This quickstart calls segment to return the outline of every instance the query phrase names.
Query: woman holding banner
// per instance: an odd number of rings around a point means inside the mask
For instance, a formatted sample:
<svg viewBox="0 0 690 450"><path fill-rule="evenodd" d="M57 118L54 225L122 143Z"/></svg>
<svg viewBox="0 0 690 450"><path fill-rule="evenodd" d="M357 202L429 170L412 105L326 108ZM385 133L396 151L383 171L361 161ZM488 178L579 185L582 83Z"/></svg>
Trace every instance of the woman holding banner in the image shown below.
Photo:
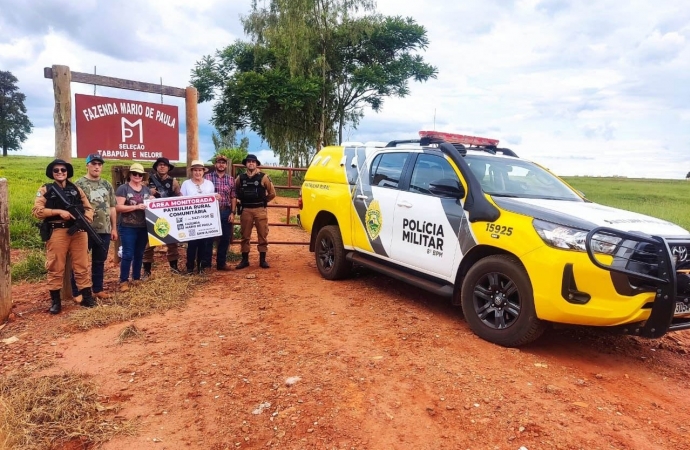
<svg viewBox="0 0 690 450"><path fill-rule="evenodd" d="M138 163L133 163L129 169L127 182L118 187L115 194L117 203L116 210L120 215L118 229L122 247L122 256L120 264L120 292L129 290L129 277L131 268L132 280L135 282L141 279L141 273L143 257L148 239L145 214L146 206L143 201L153 198L148 187L142 183L145 172L143 166Z"/></svg>
<svg viewBox="0 0 690 450"><path fill-rule="evenodd" d="M208 269L207 265L211 260L211 256L208 252L212 252L213 238L204 238L187 242L186 265L186 274L190 275L194 273L195 263L199 274L203 274ZM191 166L192 177L184 182L181 187L181 194L184 196L193 196L215 194L216 199L220 199L220 195L216 193L214 184L210 181L204 178L204 174L208 171L201 160L193 160Z"/></svg>

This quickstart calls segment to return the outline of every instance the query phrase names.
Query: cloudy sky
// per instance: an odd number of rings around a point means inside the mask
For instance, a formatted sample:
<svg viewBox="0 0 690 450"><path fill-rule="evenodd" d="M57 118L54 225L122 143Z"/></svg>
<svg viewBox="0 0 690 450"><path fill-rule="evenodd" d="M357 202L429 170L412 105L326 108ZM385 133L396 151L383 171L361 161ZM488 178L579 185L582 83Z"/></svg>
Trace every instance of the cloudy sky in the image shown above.
<svg viewBox="0 0 690 450"><path fill-rule="evenodd" d="M684 178L690 169L690 13L686 0L572 0L466 0L459 2L440 1L378 0L378 11L384 14L410 16L427 28L430 44L423 57L438 68L439 77L424 84L413 84L408 98L387 100L381 113L368 112L358 128L346 131L347 141L384 141L417 137L417 130L433 129L495 138L525 158L535 160L562 175L611 175L658 178ZM19 79L19 87L27 96L27 108L35 129L20 154L53 155L54 147L52 81L43 78L43 68L56 64L68 65L73 71L87 72L129 79L181 87L189 85L190 71L198 59L244 36L239 17L249 11L251 0L117 0L0 0L0 70L11 70ZM211 104L201 104L199 111L201 156L207 160L212 154ZM98 95L160 103L160 96L99 87ZM274 160L271 150L255 136L251 136L251 148L267 161ZM164 103L178 105L184 134L184 100L165 96ZM72 93L93 94L93 86L72 84ZM182 159L185 153L185 137L180 138Z"/></svg>

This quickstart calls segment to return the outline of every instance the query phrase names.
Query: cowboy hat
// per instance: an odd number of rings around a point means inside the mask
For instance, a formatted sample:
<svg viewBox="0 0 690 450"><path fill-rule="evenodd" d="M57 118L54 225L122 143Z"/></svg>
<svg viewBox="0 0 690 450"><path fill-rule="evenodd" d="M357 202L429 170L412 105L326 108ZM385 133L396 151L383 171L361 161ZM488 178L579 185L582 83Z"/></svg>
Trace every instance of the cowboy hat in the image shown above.
<svg viewBox="0 0 690 450"><path fill-rule="evenodd" d="M252 154L248 154L242 161L242 163L245 167L247 162L248 161L252 160L256 161L257 165L258 166L262 165L256 156L257 155Z"/></svg>
<svg viewBox="0 0 690 450"><path fill-rule="evenodd" d="M127 177L131 172L138 173L139 173L143 175L147 173L144 170L144 166L138 163L135 163L130 166L129 167L129 172L127 172Z"/></svg>
<svg viewBox="0 0 690 450"><path fill-rule="evenodd" d="M203 172L208 172L209 168L205 167L203 161L199 160L194 160L191 162L190 169L199 168L201 168L205 171Z"/></svg>
<svg viewBox="0 0 690 450"><path fill-rule="evenodd" d="M46 171L46 176L51 179L54 179L53 172L53 168L57 165L64 165L67 169L67 178L71 178L74 174L73 166L69 163L61 159L55 159L47 166Z"/></svg>

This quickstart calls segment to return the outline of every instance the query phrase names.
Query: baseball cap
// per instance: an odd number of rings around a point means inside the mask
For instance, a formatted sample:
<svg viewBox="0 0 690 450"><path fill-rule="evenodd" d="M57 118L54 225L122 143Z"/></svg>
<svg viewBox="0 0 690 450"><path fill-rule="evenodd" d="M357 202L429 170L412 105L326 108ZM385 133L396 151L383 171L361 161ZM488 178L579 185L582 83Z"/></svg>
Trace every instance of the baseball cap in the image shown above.
<svg viewBox="0 0 690 450"><path fill-rule="evenodd" d="M223 161L228 162L228 158L224 155L220 154L216 156L215 160L216 162L221 161Z"/></svg>
<svg viewBox="0 0 690 450"><path fill-rule="evenodd" d="M104 163L104 159L102 158L100 154L96 153L92 153L94 154L89 154L86 158L86 164L88 164L94 161L97 161L102 163L103 164Z"/></svg>

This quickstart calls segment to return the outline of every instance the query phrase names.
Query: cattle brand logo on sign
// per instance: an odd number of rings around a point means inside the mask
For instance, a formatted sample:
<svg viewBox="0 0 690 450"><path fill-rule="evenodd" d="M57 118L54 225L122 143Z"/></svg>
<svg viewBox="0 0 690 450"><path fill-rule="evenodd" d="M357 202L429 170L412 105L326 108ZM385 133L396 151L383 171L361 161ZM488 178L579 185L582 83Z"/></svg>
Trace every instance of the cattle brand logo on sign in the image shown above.
<svg viewBox="0 0 690 450"><path fill-rule="evenodd" d="M144 160L153 160L163 157L173 160L179 160L179 127L177 106L77 94L75 98L77 145L77 157L84 157L93 153L98 153L105 158Z"/></svg>
<svg viewBox="0 0 690 450"><path fill-rule="evenodd" d="M375 240L379 236L381 229L383 220L378 200L372 201L367 209L365 216L365 226L368 234L371 240Z"/></svg>

